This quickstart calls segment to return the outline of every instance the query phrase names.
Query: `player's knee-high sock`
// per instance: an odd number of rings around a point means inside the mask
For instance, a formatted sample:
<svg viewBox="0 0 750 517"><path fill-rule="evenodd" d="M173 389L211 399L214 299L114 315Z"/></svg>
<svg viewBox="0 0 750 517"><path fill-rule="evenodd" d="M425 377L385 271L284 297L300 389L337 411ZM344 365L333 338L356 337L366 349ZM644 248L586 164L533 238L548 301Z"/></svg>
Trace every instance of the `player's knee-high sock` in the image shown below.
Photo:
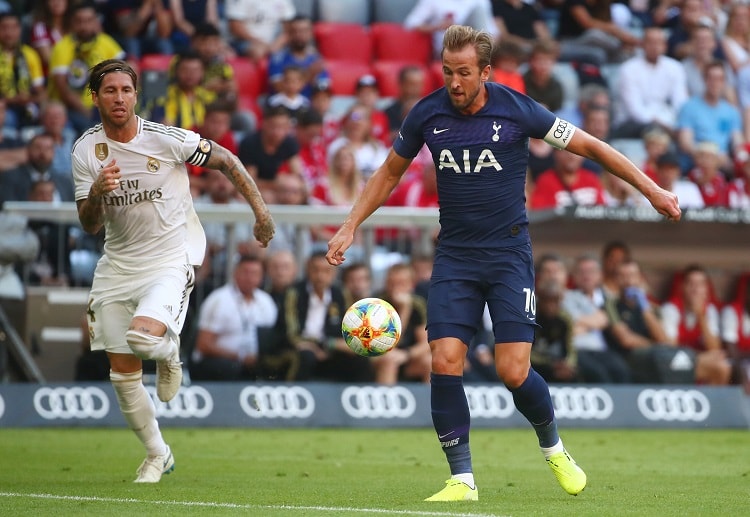
<svg viewBox="0 0 750 517"><path fill-rule="evenodd" d="M142 359L165 360L170 358L175 354L178 349L177 343L169 337L169 332L163 336L156 336L144 333L134 330L128 330L126 333L126 340L135 355Z"/></svg>
<svg viewBox="0 0 750 517"><path fill-rule="evenodd" d="M131 373L123 373L110 371L110 378L122 413L127 423L144 445L149 455L166 455L167 447L162 437L155 414L155 406L142 382L142 370Z"/></svg>
<svg viewBox="0 0 750 517"><path fill-rule="evenodd" d="M450 467L452 476L457 477L462 474L472 473L471 455L469 445L470 416L469 407L463 387L463 380L461 376L445 375L432 373L431 378L431 408L433 424ZM463 480L473 487L473 475Z"/></svg>
<svg viewBox="0 0 750 517"><path fill-rule="evenodd" d="M531 367L526 380L518 387L511 390L516 408L524 415L534 428L538 437L540 448L552 448L560 442L554 413L554 409L547 384L544 379Z"/></svg>

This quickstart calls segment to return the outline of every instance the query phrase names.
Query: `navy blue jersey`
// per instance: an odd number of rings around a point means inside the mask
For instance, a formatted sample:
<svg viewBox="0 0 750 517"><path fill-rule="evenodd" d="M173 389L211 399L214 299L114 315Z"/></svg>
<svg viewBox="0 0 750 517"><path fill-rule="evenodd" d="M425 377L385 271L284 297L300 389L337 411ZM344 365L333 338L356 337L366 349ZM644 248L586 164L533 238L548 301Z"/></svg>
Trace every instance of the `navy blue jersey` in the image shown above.
<svg viewBox="0 0 750 517"><path fill-rule="evenodd" d="M440 247L480 249L512 247L528 240L524 190L528 157L528 137L544 139L556 121L555 115L530 98L496 83L486 83L488 102L474 115L464 115L454 108L445 87L439 89L419 101L408 114L393 145L394 151L404 158L412 159L426 142L436 167L441 226L439 241Z"/></svg>

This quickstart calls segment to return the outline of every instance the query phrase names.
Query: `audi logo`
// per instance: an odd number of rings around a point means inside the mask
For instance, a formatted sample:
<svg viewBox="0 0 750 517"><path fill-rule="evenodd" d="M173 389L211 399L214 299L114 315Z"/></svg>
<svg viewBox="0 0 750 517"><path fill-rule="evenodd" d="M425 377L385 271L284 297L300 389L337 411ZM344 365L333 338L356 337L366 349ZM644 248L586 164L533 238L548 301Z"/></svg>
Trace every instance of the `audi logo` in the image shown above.
<svg viewBox="0 0 750 517"><path fill-rule="evenodd" d="M482 386L466 386L465 391L470 411L472 418L507 418L511 416L515 410L512 394L506 388L497 386L492 387Z"/></svg>
<svg viewBox="0 0 750 517"><path fill-rule="evenodd" d="M699 391L692 389L687 390L677 389L672 390L664 389L645 389L639 393L637 400L638 409L645 418L651 421L692 421L699 422L707 419L711 410L709 401L705 395Z"/></svg>
<svg viewBox="0 0 750 517"><path fill-rule="evenodd" d="M345 412L353 418L359 419L368 418L372 419L379 418L398 418L403 419L411 417L416 409L416 400L413 394L406 388L402 386L349 386L342 391L341 398L341 403Z"/></svg>
<svg viewBox="0 0 750 517"><path fill-rule="evenodd" d="M75 386L73 387L42 387L35 392L33 400L35 410L43 418L47 420L62 419L66 420L73 419L101 419L108 415L110 404L108 395L99 387L91 386L81 387Z"/></svg>
<svg viewBox="0 0 750 517"><path fill-rule="evenodd" d="M614 404L612 398L606 391L600 388L570 387L550 387L549 391L552 399L556 417L560 419L605 420L613 414Z"/></svg>
<svg viewBox="0 0 750 517"><path fill-rule="evenodd" d="M206 389L200 386L192 385L193 386L182 387L171 401L165 403L159 400L156 394L156 390L154 386L146 386L149 394L154 402L157 417L174 418L191 418L204 419L211 415L214 405L212 397Z"/></svg>
<svg viewBox="0 0 750 517"><path fill-rule="evenodd" d="M252 418L281 418L285 419L296 418L309 418L315 410L315 401L313 395L305 388L298 386L246 386L239 395L240 406L245 413Z"/></svg>
<svg viewBox="0 0 750 517"><path fill-rule="evenodd" d="M554 131L554 137L559 139L563 136L568 125L566 121L561 120L560 119Z"/></svg>

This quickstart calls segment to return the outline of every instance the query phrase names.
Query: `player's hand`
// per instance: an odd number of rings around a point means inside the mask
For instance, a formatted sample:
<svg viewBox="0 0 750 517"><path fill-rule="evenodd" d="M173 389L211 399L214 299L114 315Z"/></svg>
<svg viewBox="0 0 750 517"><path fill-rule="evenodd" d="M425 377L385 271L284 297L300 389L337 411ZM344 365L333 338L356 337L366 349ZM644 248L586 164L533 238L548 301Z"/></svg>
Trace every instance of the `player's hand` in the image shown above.
<svg viewBox="0 0 750 517"><path fill-rule="evenodd" d="M673 193L663 189L659 188L649 199L652 205L660 214L665 216L668 220L679 221L681 217L681 211L677 196Z"/></svg>
<svg viewBox="0 0 750 517"><path fill-rule="evenodd" d="M326 258L329 264L336 266L340 265L346 260L344 256L345 251L351 246L354 238L353 231L349 230L346 226L342 226L328 242L328 251L326 255Z"/></svg>
<svg viewBox="0 0 750 517"><path fill-rule="evenodd" d="M120 177L121 179L120 169L115 160L113 160L101 169L97 178L91 188L92 194L99 197L118 189L120 186Z"/></svg>
<svg viewBox="0 0 750 517"><path fill-rule="evenodd" d="M269 212L267 212L259 217L257 217L254 227L254 236L263 248L267 247L270 241L273 237L275 233L275 224Z"/></svg>

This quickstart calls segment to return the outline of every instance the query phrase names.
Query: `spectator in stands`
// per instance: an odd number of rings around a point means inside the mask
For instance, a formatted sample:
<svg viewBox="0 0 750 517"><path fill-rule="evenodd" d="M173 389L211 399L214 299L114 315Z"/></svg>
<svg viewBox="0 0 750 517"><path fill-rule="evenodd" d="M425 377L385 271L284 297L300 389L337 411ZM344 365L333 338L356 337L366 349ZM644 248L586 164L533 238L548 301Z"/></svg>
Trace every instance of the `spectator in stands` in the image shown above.
<svg viewBox="0 0 750 517"><path fill-rule="evenodd" d="M711 142L704 142L696 145L694 157L694 162L695 166L689 171L688 178L697 185L702 195L705 206L709 207L713 206L728 207L728 186L724 175L719 168L720 155L717 146Z"/></svg>
<svg viewBox="0 0 750 517"><path fill-rule="evenodd" d="M324 180L328 173L328 167L325 143L323 139L323 116L313 109L309 109L302 113L298 119L295 135L300 149L299 154L302 165L302 173L309 191L319 182Z"/></svg>
<svg viewBox="0 0 750 517"><path fill-rule="evenodd" d="M573 320L562 310L562 301L565 290L564 286L553 280L548 280L536 287L536 321L538 326L531 352L531 365L548 383L557 382L575 382L580 380L578 371L576 350L573 344Z"/></svg>
<svg viewBox="0 0 750 517"><path fill-rule="evenodd" d="M69 4L68 0L43 0L35 3L34 11L32 11L30 44L38 53L41 59L46 77L48 70L48 66L52 48L68 31L68 21L66 16L66 12Z"/></svg>
<svg viewBox="0 0 750 517"><path fill-rule="evenodd" d="M398 82L398 94L396 98L384 111L388 119L389 129L389 140L393 141L396 137L403 121L406 115L417 101L421 98L424 91L426 78L424 70L420 67L415 65L406 65L399 71Z"/></svg>
<svg viewBox="0 0 750 517"><path fill-rule="evenodd" d="M673 23L667 24L670 31L670 35L668 39L668 48L667 55L673 58L680 60L689 55L691 51L691 36L694 29L703 26L715 29L715 25L709 13L705 7L705 2L702 0L683 0L676 18Z"/></svg>
<svg viewBox="0 0 750 517"><path fill-rule="evenodd" d="M600 173L600 180L604 190L604 205L611 207L648 207L649 203L645 197L628 183L620 178L605 170Z"/></svg>
<svg viewBox="0 0 750 517"><path fill-rule="evenodd" d="M377 296L391 303L400 317L402 326L401 336L396 347L389 352L372 360L375 374L375 383L392 385L400 381L414 381L429 383L432 358L426 330L426 300L414 294L415 276L410 264L398 263L389 267L386 274L384 291Z"/></svg>
<svg viewBox="0 0 750 517"><path fill-rule="evenodd" d="M551 40L544 39L537 42L531 47L528 63L528 69L523 76L526 94L533 99L547 107L550 111L557 112L563 106L563 89L561 84L554 75L553 71L559 52L557 45ZM507 0L501 0L501 4Z"/></svg>
<svg viewBox="0 0 750 517"><path fill-rule="evenodd" d="M373 296L372 279L372 274L368 265L363 262L356 262L349 265L342 270L341 277L341 284L347 299L353 302Z"/></svg>
<svg viewBox="0 0 750 517"><path fill-rule="evenodd" d="M750 273L743 273L737 281L737 289L734 299L724 306L720 315L721 338L733 361L737 378L745 385L746 394L750 388L750 288L749 283Z"/></svg>
<svg viewBox="0 0 750 517"><path fill-rule="evenodd" d="M28 157L27 161L13 169L0 174L0 204L9 201L27 201L33 184L41 180L48 180L53 182L55 186L54 201L74 202L74 190L71 172L66 175L62 174L52 174L51 167L54 155L54 142L51 136L44 134L40 134L33 137L26 146Z"/></svg>
<svg viewBox="0 0 750 517"><path fill-rule="evenodd" d="M42 107L40 115L40 124L39 133L44 133L52 137L54 144L54 157L50 170L55 175L61 175L69 177L72 173L72 150L76 137L74 130L68 126L67 111L64 105L58 101L48 101Z"/></svg>
<svg viewBox="0 0 750 517"><path fill-rule="evenodd" d="M600 181L596 174L581 167L584 158L564 150L554 150L554 168L544 172L538 178L531 199L531 208L535 210L561 208L580 205L589 206L604 204L604 191Z"/></svg>
<svg viewBox="0 0 750 517"><path fill-rule="evenodd" d="M71 273L70 257L71 247L68 235L69 225L63 224L53 220L36 219L29 221L28 226L36 235L39 241L39 253L34 261L27 263L23 268L19 263L18 272L28 285L59 286L68 286ZM41 178L32 183L27 200L33 202L54 203L59 197L55 183L50 179Z"/></svg>
<svg viewBox="0 0 750 517"><path fill-rule="evenodd" d="M233 153L237 154L237 144L234 133L231 129L231 120L234 109L234 105L230 102L219 99L212 102L205 107L205 113L203 123L198 129L199 133L205 138L215 142ZM194 199L203 194L206 188L207 179L205 174L208 169L190 164L186 164L188 169L191 189Z"/></svg>
<svg viewBox="0 0 750 517"><path fill-rule="evenodd" d="M670 131L674 130L679 110L688 98L687 85L684 69L680 62L665 55L667 38L663 28L651 27L644 30L642 46L644 54L633 56L621 65L616 88L617 96L614 134L619 138L639 138L645 129L654 125L662 126Z"/></svg>
<svg viewBox="0 0 750 517"><path fill-rule="evenodd" d="M90 94L86 87L89 77L89 70L95 65L107 59L120 59L126 56L124 52L112 37L102 32L95 4L88 1L79 3L73 3L69 10L71 32L65 36L53 47L49 62L50 74L48 81L50 98L62 101L68 110L68 117L74 129L80 134L90 127L97 117Z"/></svg>
<svg viewBox="0 0 750 517"><path fill-rule="evenodd" d="M279 106L266 109L259 130L245 136L241 141L239 147L239 158L256 181L262 193L273 189L273 182L283 166L290 173L302 176L302 164L299 154L299 145L292 133L292 121L287 108Z"/></svg>
<svg viewBox="0 0 750 517"><path fill-rule="evenodd" d="M627 364L620 354L610 347L605 337L605 332L612 324L603 309L605 301L601 282L601 266L596 258L589 256L581 256L575 262L572 274L574 288L566 292L563 299L563 308L571 317L574 323L573 330L573 341L578 359L578 367L583 381L603 383L626 383L630 381L631 373Z"/></svg>
<svg viewBox="0 0 750 517"><path fill-rule="evenodd" d="M620 290L618 272L619 265L624 262L632 260L632 254L630 248L624 241L618 240L613 240L608 242L603 246L601 255L602 280L601 285L605 298L611 297L615 297Z"/></svg>
<svg viewBox="0 0 750 517"><path fill-rule="evenodd" d="M701 97L694 97L688 100L682 107L679 114L677 126L679 130L678 137L678 143L681 151L691 157L694 153L696 144L703 142L713 142L718 146L721 154L721 167L729 167L731 163L731 150L740 148L744 142L742 130L742 118L738 109L725 100L723 96L726 86L726 74L724 66L720 61L715 61L705 68L704 77L706 85L705 94Z"/></svg>
<svg viewBox="0 0 750 517"><path fill-rule="evenodd" d="M681 272L681 283L678 294L661 306L662 322L668 343L692 348L697 352L696 365L696 381L702 384L725 385L729 383L731 375L731 365L722 346L720 336L720 317L718 308L711 298L710 280L705 269L697 265L690 265Z"/></svg>
<svg viewBox="0 0 750 517"><path fill-rule="evenodd" d="M271 329L276 323L278 309L271 296L261 289L264 274L263 263L258 257L241 256L234 268L232 281L213 291L203 302L200 308L199 327L190 370L191 378L200 381L253 381L258 377L260 351L265 343L260 343L261 336L259 330L264 327Z"/></svg>
<svg viewBox="0 0 750 517"><path fill-rule="evenodd" d="M355 104L348 111L343 120L340 136L329 145L328 156L332 157L340 146L348 145L353 148L358 166L365 178L369 178L375 170L386 158L388 151L384 144L372 134L372 110L366 106Z"/></svg>
<svg viewBox="0 0 750 517"><path fill-rule="evenodd" d="M491 57L491 80L504 85L516 91L526 94L525 86L522 74L519 71L520 65L525 62L525 55L520 45L513 42L502 39L493 46Z"/></svg>
<svg viewBox="0 0 750 517"><path fill-rule="evenodd" d="M416 30L433 35L433 50L437 53L442 47L442 42L445 29L451 25L472 25L475 29L487 31L495 40L501 35L493 18L490 0L418 0L404 21L404 26L408 29Z"/></svg>
<svg viewBox="0 0 750 517"><path fill-rule="evenodd" d="M310 100L312 109L318 113L323 117L323 143L327 146L338 137L341 127L341 118L332 110L332 100L333 96L330 81L317 81L313 86L312 92Z"/></svg>
<svg viewBox="0 0 750 517"><path fill-rule="evenodd" d="M129 58L138 59L145 53L173 54L174 50L170 38L173 28L173 19L162 0L108 0L103 6L104 31L114 37Z"/></svg>
<svg viewBox="0 0 750 517"><path fill-rule="evenodd" d="M330 82L330 77L325 67L325 63L315 46L312 20L307 16L298 14L288 22L285 27L287 34L287 45L270 55L268 67L268 76L272 91L276 92L281 91L281 84L283 72L287 66L292 65L298 66L305 71L304 86L301 93L310 99L313 89L313 85L319 82Z"/></svg>
<svg viewBox="0 0 750 517"><path fill-rule="evenodd" d="M608 333L614 345L626 358L635 353L647 354L647 350L656 345L665 345L668 341L657 312L658 308L653 305L649 299L649 291L639 265L635 260L627 259L618 264L616 269L617 289L613 296L606 296L605 309L611 323Z"/></svg>
<svg viewBox="0 0 750 517"><path fill-rule="evenodd" d="M560 16L557 36L560 41L561 54L559 58L563 61L582 61L600 66L608 62L619 62L641 43L634 34L620 27L612 21L611 12L611 0L565 0L560 9Z"/></svg>
<svg viewBox="0 0 750 517"><path fill-rule="evenodd" d="M605 86L594 83L588 83L581 87L577 102L574 108L564 108L557 113L559 117L579 127L583 124L584 116L587 111L592 107L597 107L611 110L611 99L609 91Z"/></svg>
<svg viewBox="0 0 750 517"><path fill-rule="evenodd" d="M174 26L171 37L175 52L184 52L190 45L194 46L194 42L193 38L201 25L209 24L219 28L221 22L217 0L168 0L168 7Z"/></svg>
<svg viewBox="0 0 750 517"><path fill-rule="evenodd" d="M239 54L248 56L254 60L264 59L283 48L287 41L287 34L283 29L283 25L294 18L296 11L294 4L291 0L232 0L227 3L225 13L228 20L229 31L233 39L233 45Z"/></svg>
<svg viewBox="0 0 750 517"><path fill-rule="evenodd" d="M750 5L744 2L732 2L729 6L727 23L721 41L721 46L723 54L725 58L735 73L745 66L750 65Z"/></svg>
<svg viewBox="0 0 750 517"><path fill-rule="evenodd" d="M364 183L361 171L358 169L353 149L345 145L337 149L331 158L327 176L323 177L321 181L316 184L311 193L314 200L319 204L330 206L342 206L351 207L361 191Z"/></svg>
<svg viewBox="0 0 750 517"><path fill-rule="evenodd" d="M738 155L735 176L728 187L728 207L735 209L750 209L750 144L745 144L745 146Z"/></svg>
<svg viewBox="0 0 750 517"><path fill-rule="evenodd" d="M165 94L157 99L146 109L147 117L165 124L180 127L186 129L195 129L203 124L207 106L216 99L216 94L203 86L205 74L205 66L200 56L194 51L188 51L177 56L174 67L175 79L173 83L169 85Z"/></svg>
<svg viewBox="0 0 750 517"><path fill-rule="evenodd" d="M673 142L669 132L663 128L656 126L644 132L642 138L644 148L646 152L646 157L645 162L642 167L645 174L656 181L656 171L658 158L673 149Z"/></svg>
<svg viewBox="0 0 750 517"><path fill-rule="evenodd" d="M280 222L277 226L274 243L269 245L269 250L290 250L298 257L308 257L313 247L313 232L317 233L320 229L304 225L300 226L293 222ZM273 201L276 205L293 206L305 206L310 204L309 192L303 177L297 174L282 173L277 175L271 186L271 194Z"/></svg>
<svg viewBox="0 0 750 517"><path fill-rule="evenodd" d="M26 162L27 158L26 145L18 138L18 131L5 125L6 111L6 102L4 98L0 97L0 172L8 170L18 166Z"/></svg>
<svg viewBox="0 0 750 517"><path fill-rule="evenodd" d="M596 106L590 106L584 114L582 129L603 141L608 142L610 134L611 120L609 109L603 108ZM585 158L582 164L583 168L591 171L601 176L605 169L597 162L589 158Z"/></svg>
<svg viewBox="0 0 750 517"><path fill-rule="evenodd" d="M227 60L227 54L220 30L217 25L209 22L203 22L194 26L190 40L189 48L184 49L180 54L190 50L194 51L201 59L204 65L204 74L202 86L213 93L219 98L231 102L236 102L237 88L233 67ZM178 57L173 62L171 71L173 76Z"/></svg>
<svg viewBox="0 0 750 517"><path fill-rule="evenodd" d="M749 65L742 68L737 75L737 93L740 109L742 110L742 114L744 127L744 137L746 142L750 142L750 65Z"/></svg>
<svg viewBox="0 0 750 517"><path fill-rule="evenodd" d="M531 52L534 45L540 41L552 39L546 23L542 18L539 8L534 2L528 2L521 0L492 0L492 13L502 40L512 41L521 46L525 54Z"/></svg>
<svg viewBox="0 0 750 517"><path fill-rule="evenodd" d="M368 358L357 355L348 348L341 335L341 319L349 304L340 288L335 285L336 272L333 266L329 265L323 253L318 252L311 255L306 264L306 278L286 290L279 312L277 327L282 341L274 352L278 354L288 350L296 351L298 366L294 380L301 381L316 379L347 382L368 382L373 380L372 365Z"/></svg>
<svg viewBox="0 0 750 517"><path fill-rule="evenodd" d="M388 116L378 108L378 102L380 98L379 87L377 80L374 75L366 74L358 79L355 91L355 103L366 107L370 109L371 125L371 132L373 136L387 146L391 144L392 140L390 137Z"/></svg>
<svg viewBox="0 0 750 517"><path fill-rule="evenodd" d="M434 258L432 251L421 250L412 253L410 263L415 273L415 293L426 300L430 281L431 280Z"/></svg>
<svg viewBox="0 0 750 517"><path fill-rule="evenodd" d="M687 83L689 97L702 97L705 93L705 87L704 74L706 67L717 59L718 42L716 34L713 28L701 25L693 30L691 34L689 52L682 61ZM736 104L736 96L733 79L734 75L729 64L724 60L727 81L726 90L724 95L731 103Z"/></svg>
<svg viewBox="0 0 750 517"><path fill-rule="evenodd" d="M281 306L286 289L290 287L296 282L298 269L297 262L294 254L289 250L271 250L265 259L266 281L265 289L271 296L276 303L277 307Z"/></svg>
<svg viewBox="0 0 750 517"><path fill-rule="evenodd" d="M278 86L278 91L267 98L267 105L269 108L282 107L286 108L292 121L293 126L297 124L297 120L301 113L310 108L310 100L301 93L306 83L306 72L301 66L292 64L286 66L283 71L281 80Z"/></svg>
<svg viewBox="0 0 750 517"><path fill-rule="evenodd" d="M677 195L680 207L681 209L692 208L703 208L705 205L700 190L696 184L688 180L682 179L680 164L680 158L674 152L667 152L658 158L657 162L656 177L656 181L659 186Z"/></svg>
<svg viewBox="0 0 750 517"><path fill-rule="evenodd" d="M5 97L7 109L5 124L16 130L26 126L30 126L38 123L39 107L45 99L45 78L41 60L35 49L21 42L21 21L17 15L10 13L0 13L0 96Z"/></svg>

